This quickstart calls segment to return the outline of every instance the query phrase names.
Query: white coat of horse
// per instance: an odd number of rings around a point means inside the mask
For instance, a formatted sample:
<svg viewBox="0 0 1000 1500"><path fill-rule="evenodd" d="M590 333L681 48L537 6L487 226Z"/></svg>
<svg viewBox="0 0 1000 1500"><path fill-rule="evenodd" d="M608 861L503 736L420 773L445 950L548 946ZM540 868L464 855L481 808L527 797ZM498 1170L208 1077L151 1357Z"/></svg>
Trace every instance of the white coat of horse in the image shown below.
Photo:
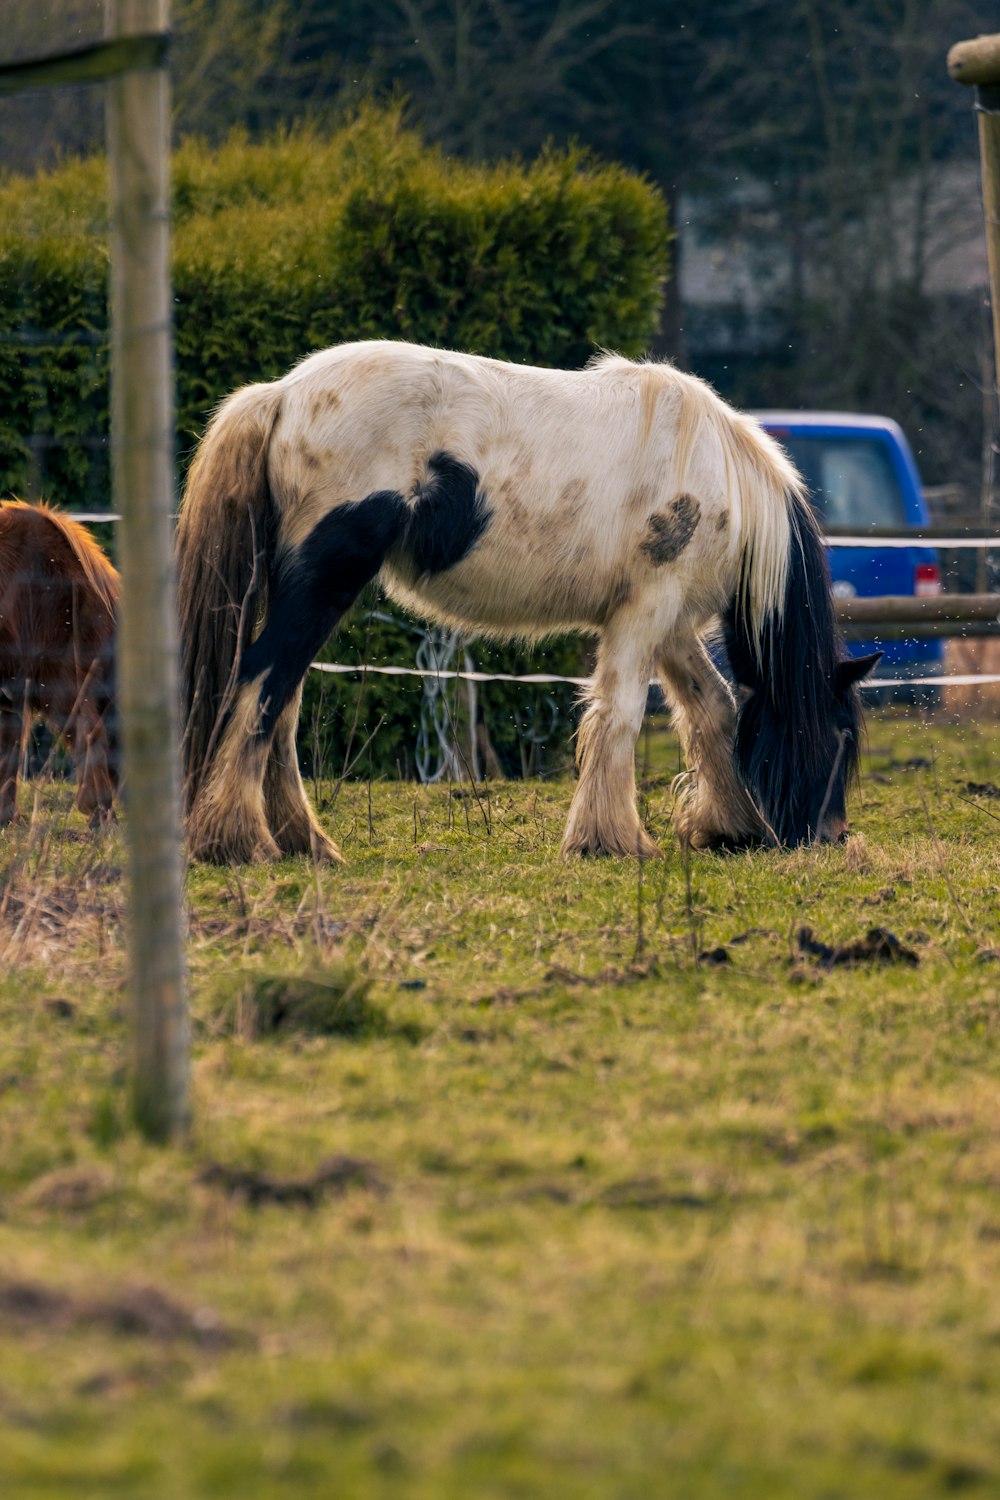
<svg viewBox="0 0 1000 1500"><path fill-rule="evenodd" d="M840 660L823 548L796 469L757 423L726 405L707 384L664 363L636 363L609 353L570 373L400 343L375 341L343 345L309 356L281 380L242 388L220 404L190 469L178 533L189 848L194 857L236 862L300 852L339 858L309 805L297 764L295 737L303 677L314 654L367 582L377 576L392 598L425 618L500 638L533 639L573 630L598 636L597 668L578 736L579 776L563 841L563 852L646 856L656 851L635 810L634 751L651 675L658 675L673 711L691 775L677 815L679 835L695 845L802 842L844 834L846 786L856 771L860 713L856 683L874 662ZM740 704L713 664L702 639L719 621L738 684Z"/></svg>

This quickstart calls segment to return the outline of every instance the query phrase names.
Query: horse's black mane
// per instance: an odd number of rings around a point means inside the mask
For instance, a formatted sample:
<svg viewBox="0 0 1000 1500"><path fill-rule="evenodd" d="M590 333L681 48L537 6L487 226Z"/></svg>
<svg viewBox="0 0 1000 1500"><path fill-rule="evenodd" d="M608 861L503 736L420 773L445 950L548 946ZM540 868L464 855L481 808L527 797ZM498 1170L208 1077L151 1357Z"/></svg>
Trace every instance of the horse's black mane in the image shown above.
<svg viewBox="0 0 1000 1500"><path fill-rule="evenodd" d="M738 591L723 620L725 644L735 680L742 689L734 752L739 774L771 831L783 845L807 841L816 835L822 811L842 810L847 787L857 781L861 728L860 698L856 686L840 668L841 646L833 608L826 554L814 517L806 506L793 500L788 510L792 530L784 608L765 619L758 644L752 634L743 603L744 590ZM842 749L831 773L830 753L839 735Z"/></svg>

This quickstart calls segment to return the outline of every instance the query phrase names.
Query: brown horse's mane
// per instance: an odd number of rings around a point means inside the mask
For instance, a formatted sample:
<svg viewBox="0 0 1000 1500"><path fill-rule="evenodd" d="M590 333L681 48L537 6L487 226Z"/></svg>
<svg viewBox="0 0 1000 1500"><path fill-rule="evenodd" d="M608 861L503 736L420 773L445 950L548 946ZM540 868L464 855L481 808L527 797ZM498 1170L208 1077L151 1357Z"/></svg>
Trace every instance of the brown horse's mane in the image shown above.
<svg viewBox="0 0 1000 1500"><path fill-rule="evenodd" d="M11 512L28 513L54 528L68 545L82 572L85 582L97 596L112 618L116 617L120 594L120 577L99 546L84 527L69 515L44 502L34 504L13 498L0 502L0 548L3 540L4 520Z"/></svg>

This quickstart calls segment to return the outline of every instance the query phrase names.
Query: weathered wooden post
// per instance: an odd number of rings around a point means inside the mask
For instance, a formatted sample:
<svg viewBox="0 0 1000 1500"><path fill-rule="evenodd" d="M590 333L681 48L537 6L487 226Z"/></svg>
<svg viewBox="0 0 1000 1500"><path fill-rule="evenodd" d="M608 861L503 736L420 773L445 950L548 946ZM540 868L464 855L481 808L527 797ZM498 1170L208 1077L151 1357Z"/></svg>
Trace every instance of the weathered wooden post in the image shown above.
<svg viewBox="0 0 1000 1500"><path fill-rule="evenodd" d="M183 955L182 846L179 806L177 644L173 566L174 432L169 247L169 80L165 65L129 72L108 81L107 122L111 193L111 411L113 495L122 517L120 536L123 600L118 659L130 876L130 976L135 1028L134 1114L139 1127L153 1139L170 1139L188 1124L188 1032ZM112 39L167 32L169 0L105 0L106 32Z"/></svg>
<svg viewBox="0 0 1000 1500"><path fill-rule="evenodd" d="M950 49L947 62L950 76L960 83L976 86L975 104L978 120L984 210L994 335L994 382L1000 385L997 375L997 362L1000 358L1000 33L958 43Z"/></svg>
<svg viewBox="0 0 1000 1500"><path fill-rule="evenodd" d="M981 167L981 179L988 261L994 342L993 379L993 400L988 403L988 411L993 414L993 432L984 433L984 453L992 452L995 442L997 403L1000 398L1000 33L956 43L949 51L947 63L950 76L958 82L975 87L975 107L977 112ZM987 457L984 463L982 520L987 523L990 506L992 470ZM984 552L979 559L976 588L981 592L986 588L986 557Z"/></svg>

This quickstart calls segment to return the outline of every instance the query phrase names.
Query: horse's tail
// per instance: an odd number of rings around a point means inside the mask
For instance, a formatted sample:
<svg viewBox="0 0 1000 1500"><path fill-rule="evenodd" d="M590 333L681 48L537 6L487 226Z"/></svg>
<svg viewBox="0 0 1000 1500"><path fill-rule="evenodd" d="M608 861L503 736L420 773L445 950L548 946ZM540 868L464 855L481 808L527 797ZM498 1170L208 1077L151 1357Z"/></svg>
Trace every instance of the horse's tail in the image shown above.
<svg viewBox="0 0 1000 1500"><path fill-rule="evenodd" d="M205 433L189 470L177 533L183 729L182 750L186 805L191 807L203 780L235 690L240 654L248 645L265 604L278 527L278 511L268 483L268 447L280 410L281 394L278 385L258 384L240 389L221 404Z"/></svg>

